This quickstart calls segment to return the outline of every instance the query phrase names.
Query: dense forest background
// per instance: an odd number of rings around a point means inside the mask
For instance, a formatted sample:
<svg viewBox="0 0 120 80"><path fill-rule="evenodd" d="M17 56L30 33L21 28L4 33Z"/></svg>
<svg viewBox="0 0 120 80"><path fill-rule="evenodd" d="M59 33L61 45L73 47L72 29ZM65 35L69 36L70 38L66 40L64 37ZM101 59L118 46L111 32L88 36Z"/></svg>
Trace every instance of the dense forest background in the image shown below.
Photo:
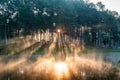
<svg viewBox="0 0 120 80"><path fill-rule="evenodd" d="M88 0L0 0L0 40L4 40L16 37L28 35L32 35L33 33L37 33L38 31L43 32L47 30L48 28L52 33L57 27L61 26L65 30L65 34L67 34L75 38L78 38L84 40L84 43L85 45L102 46L103 43L105 47L118 47L120 43L120 18L119 14L115 11L111 11L107 9L105 9L105 5L100 2L99 2L96 4L94 4Z"/></svg>

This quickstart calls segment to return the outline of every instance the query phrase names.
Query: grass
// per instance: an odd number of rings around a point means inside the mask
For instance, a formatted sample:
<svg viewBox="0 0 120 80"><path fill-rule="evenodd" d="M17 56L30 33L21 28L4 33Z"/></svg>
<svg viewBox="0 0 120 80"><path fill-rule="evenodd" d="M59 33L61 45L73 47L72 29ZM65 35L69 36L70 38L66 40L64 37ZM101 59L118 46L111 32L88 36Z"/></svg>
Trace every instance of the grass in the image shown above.
<svg viewBox="0 0 120 80"><path fill-rule="evenodd" d="M49 43L46 43L42 45L34 54L35 55L42 55L46 53L44 52L48 50Z"/></svg>
<svg viewBox="0 0 120 80"><path fill-rule="evenodd" d="M0 46L0 55L6 55L11 54L9 55L14 54L15 54L29 47L34 43L35 43L35 41L31 41L28 39L14 39L14 41L15 43L6 44L5 46L5 44Z"/></svg>
<svg viewBox="0 0 120 80"><path fill-rule="evenodd" d="M44 52L44 48L42 47L38 49L34 54L42 55Z"/></svg>
<svg viewBox="0 0 120 80"><path fill-rule="evenodd" d="M100 48L92 47L88 47L83 50L83 51L87 52L91 52L102 53L113 53L120 52L120 49L110 48Z"/></svg>
<svg viewBox="0 0 120 80"><path fill-rule="evenodd" d="M86 49L81 50L81 53L106 53L104 54L108 53L106 54L113 53L119 53L120 51L120 49L107 48L103 48L89 47L84 48ZM36 51L35 54L41 54L39 55L44 54L45 51L49 49L45 47L47 46L45 45L44 45ZM53 53L54 53L58 52L62 50L62 48L58 48L58 47L59 46L55 47L55 49Z"/></svg>
<svg viewBox="0 0 120 80"><path fill-rule="evenodd" d="M94 50L97 52L107 53L111 53L120 52L120 49L116 49L108 48L95 48Z"/></svg>

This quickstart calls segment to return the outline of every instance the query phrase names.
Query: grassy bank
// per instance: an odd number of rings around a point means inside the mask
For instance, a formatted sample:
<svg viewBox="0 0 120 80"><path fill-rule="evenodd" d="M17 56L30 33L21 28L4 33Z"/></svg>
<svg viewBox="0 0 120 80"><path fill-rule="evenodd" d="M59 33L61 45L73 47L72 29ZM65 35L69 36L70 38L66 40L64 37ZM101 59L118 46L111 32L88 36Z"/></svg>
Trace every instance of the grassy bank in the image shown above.
<svg viewBox="0 0 120 80"><path fill-rule="evenodd" d="M120 49L112 48L102 48L90 47L86 47L83 51L87 52L91 52L102 53L115 53L118 52L116 53L120 52Z"/></svg>
<svg viewBox="0 0 120 80"><path fill-rule="evenodd" d="M0 48L0 55L6 55L11 54L15 54L29 47L35 43L37 42L31 39L17 39L19 38L15 39L14 38L13 43L1 45Z"/></svg>

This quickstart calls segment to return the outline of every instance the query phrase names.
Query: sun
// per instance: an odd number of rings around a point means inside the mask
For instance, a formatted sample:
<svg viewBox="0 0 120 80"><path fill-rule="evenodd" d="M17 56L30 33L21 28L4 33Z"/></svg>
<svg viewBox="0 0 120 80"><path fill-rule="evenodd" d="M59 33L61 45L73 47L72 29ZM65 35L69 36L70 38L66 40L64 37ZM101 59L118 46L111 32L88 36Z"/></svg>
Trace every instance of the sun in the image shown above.
<svg viewBox="0 0 120 80"><path fill-rule="evenodd" d="M67 64L64 62L55 62L54 65L54 71L55 75L59 78L63 78L61 77L66 76L67 77L69 73L69 69Z"/></svg>

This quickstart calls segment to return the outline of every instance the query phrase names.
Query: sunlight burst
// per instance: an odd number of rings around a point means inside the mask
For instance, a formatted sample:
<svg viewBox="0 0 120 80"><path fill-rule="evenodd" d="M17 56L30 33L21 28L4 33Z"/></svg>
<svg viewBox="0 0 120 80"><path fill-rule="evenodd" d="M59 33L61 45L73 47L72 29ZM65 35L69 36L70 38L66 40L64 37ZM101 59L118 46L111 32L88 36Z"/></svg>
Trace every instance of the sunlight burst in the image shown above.
<svg viewBox="0 0 120 80"><path fill-rule="evenodd" d="M54 68L55 74L57 77L62 78L64 76L66 76L67 77L69 73L68 65L64 62L55 62L54 64Z"/></svg>

